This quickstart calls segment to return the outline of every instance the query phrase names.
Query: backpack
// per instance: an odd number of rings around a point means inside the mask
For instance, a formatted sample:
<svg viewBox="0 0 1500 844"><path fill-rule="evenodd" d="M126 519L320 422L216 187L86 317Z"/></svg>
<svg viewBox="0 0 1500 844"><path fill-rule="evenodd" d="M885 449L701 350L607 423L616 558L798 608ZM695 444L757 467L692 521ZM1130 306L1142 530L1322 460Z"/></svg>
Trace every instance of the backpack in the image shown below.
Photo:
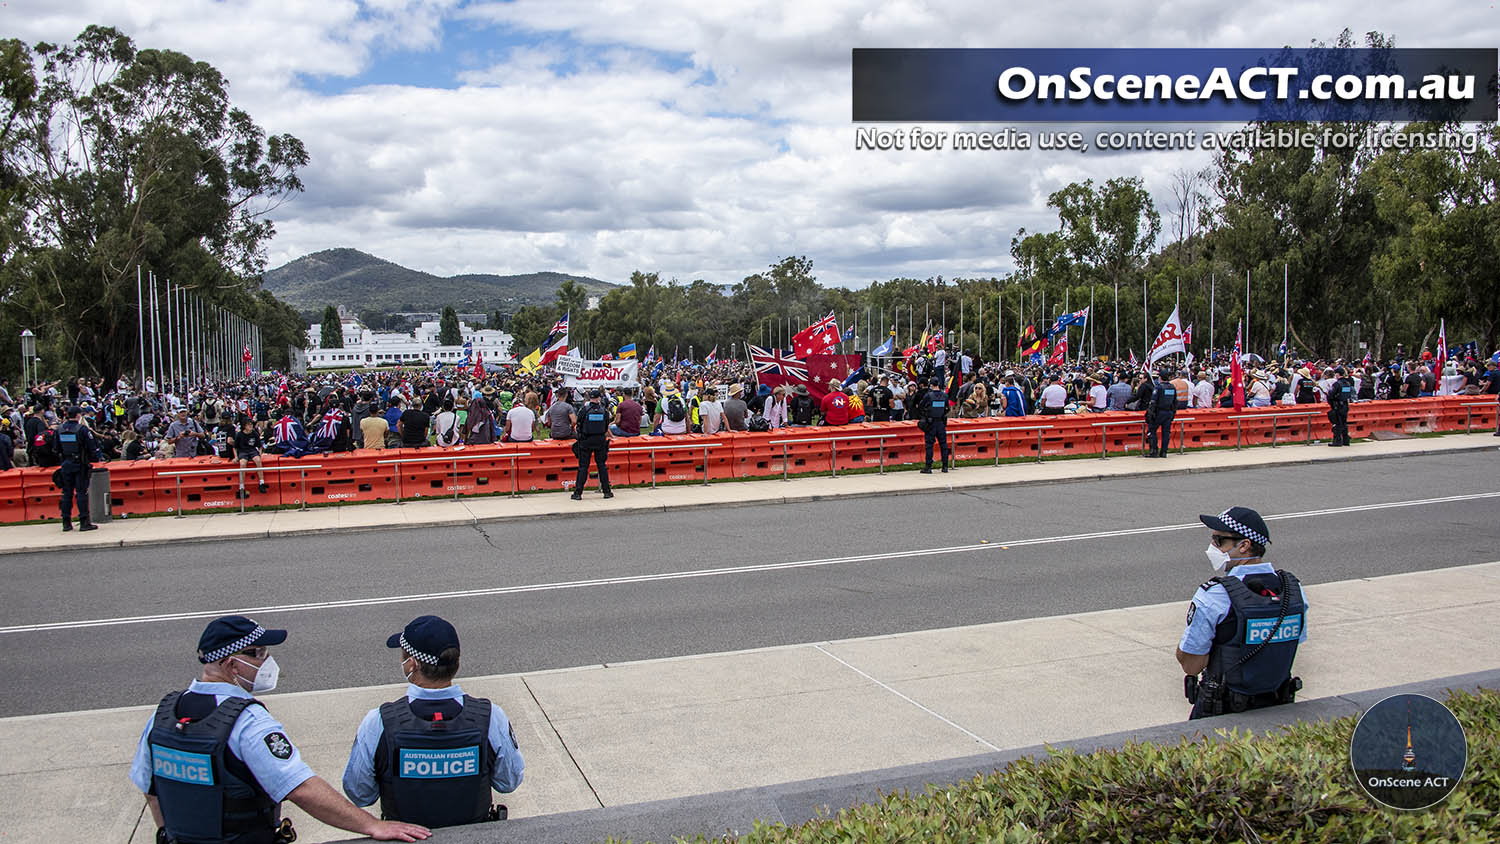
<svg viewBox="0 0 1500 844"><path fill-rule="evenodd" d="M763 415L755 414L747 423L747 430L753 432L767 432L771 430L769 421Z"/></svg>
<svg viewBox="0 0 1500 844"><path fill-rule="evenodd" d="M681 422L686 418L687 410L680 393L671 395L666 401L665 417L672 422Z"/></svg>

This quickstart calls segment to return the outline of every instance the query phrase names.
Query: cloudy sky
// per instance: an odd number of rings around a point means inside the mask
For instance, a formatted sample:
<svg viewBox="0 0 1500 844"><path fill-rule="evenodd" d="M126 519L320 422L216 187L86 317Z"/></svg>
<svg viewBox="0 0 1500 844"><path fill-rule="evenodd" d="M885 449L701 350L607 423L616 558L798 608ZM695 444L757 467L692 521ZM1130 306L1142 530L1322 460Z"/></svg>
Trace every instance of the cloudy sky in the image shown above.
<svg viewBox="0 0 1500 844"><path fill-rule="evenodd" d="M271 267L316 250L346 245L437 274L555 270L624 282L633 270L659 271L668 278L734 282L788 254L806 254L822 283L854 286L897 276L1002 274L1010 267L1009 242L1016 229L1055 229L1045 196L1074 179L1143 176L1167 218L1172 171L1207 163L1203 153L856 152L850 113L851 47L1272 47L1332 39L1342 29L1383 31L1405 47L1495 46L1500 40L1494 4L1437 0L1419 6L1335 0L1297 6L1285 2L1191 3L1169 0L1018 5L960 1L702 0L468 0L5 0L0 6L4 34L29 41L68 41L91 22L118 26L143 47L172 48L216 65L230 79L232 98L271 133L291 132L307 144L306 191L277 210Z"/></svg>

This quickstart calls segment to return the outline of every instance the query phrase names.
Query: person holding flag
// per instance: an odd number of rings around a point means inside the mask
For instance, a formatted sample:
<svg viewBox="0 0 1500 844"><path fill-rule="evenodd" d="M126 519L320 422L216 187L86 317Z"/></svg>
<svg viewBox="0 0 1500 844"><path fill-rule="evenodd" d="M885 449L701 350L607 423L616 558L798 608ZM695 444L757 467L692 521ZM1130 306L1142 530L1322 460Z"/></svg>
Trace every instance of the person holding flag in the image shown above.
<svg viewBox="0 0 1500 844"><path fill-rule="evenodd" d="M1242 409L1246 406L1243 363L1242 358L1242 342L1243 320L1238 325L1230 363L1231 379L1232 407L1237 410Z"/></svg>
<svg viewBox="0 0 1500 844"><path fill-rule="evenodd" d="M794 357L805 358L813 355L826 354L840 343L840 335L833 311L830 311L826 316L793 335Z"/></svg>
<svg viewBox="0 0 1500 844"><path fill-rule="evenodd" d="M636 347L634 343L630 343L620 347L617 353L618 360L630 360L636 358Z"/></svg>
<svg viewBox="0 0 1500 844"><path fill-rule="evenodd" d="M705 365L712 368L717 362L717 346L716 344L708 354L705 360Z"/></svg>

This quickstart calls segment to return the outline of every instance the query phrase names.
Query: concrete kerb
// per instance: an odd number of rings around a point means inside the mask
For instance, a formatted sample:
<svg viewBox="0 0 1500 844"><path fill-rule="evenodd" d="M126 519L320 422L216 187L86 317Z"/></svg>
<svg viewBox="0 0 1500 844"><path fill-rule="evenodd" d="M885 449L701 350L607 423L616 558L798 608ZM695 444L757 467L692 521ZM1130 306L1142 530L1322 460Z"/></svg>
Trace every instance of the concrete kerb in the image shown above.
<svg viewBox="0 0 1500 844"><path fill-rule="evenodd" d="M264 538L291 537L335 533L353 533L400 528L457 527L504 523L518 520L565 519L581 515L602 516L773 504L791 504L888 496L1004 488L1023 481L1015 478L998 478L992 481L965 483L895 485L888 489L798 495L794 494L699 502L622 504L605 510L569 510L478 516L461 499L455 503L462 507L466 516L380 524L277 529L274 523L265 530L239 532L235 538ZM1095 472L1024 480L1028 483L1062 484L1137 477L1163 477L1256 468L1263 464L1245 462L1214 466L1140 466L1129 471L1108 474ZM116 541L100 541L91 537L88 542L0 547L0 555L62 550L74 551L223 541L220 535L191 535L176 537L156 537L136 539L127 535ZM1445 448L1424 448L1396 453L1369 454L1345 453L1281 460L1265 465L1292 466L1490 451L1496 446L1478 443ZM722 490L733 485L757 485L769 479L751 479L739 481L722 481L710 488ZM164 517L118 524L132 526L162 521ZM352 505L363 507L400 506L389 502ZM1061 466L1078 463L1074 460L1056 462ZM960 471L987 467L960 467ZM622 487L622 493L628 495L632 489Z"/></svg>
<svg viewBox="0 0 1500 844"><path fill-rule="evenodd" d="M882 796L902 791L919 794L929 785L955 783L998 770L1019 759L1046 755L1050 750L1069 749L1084 753L1144 742L1171 744L1183 740L1218 740L1231 729L1263 733L1303 722L1327 721L1358 714L1387 696L1404 693L1422 693L1440 699L1450 690L1500 689L1500 668L1481 672L1318 699L1256 711L921 764L748 789L440 830L432 840L457 844L506 844L511 841L544 844L598 841L613 836L622 839L664 842L701 835L744 834L757 822L795 824L859 804L879 801Z"/></svg>

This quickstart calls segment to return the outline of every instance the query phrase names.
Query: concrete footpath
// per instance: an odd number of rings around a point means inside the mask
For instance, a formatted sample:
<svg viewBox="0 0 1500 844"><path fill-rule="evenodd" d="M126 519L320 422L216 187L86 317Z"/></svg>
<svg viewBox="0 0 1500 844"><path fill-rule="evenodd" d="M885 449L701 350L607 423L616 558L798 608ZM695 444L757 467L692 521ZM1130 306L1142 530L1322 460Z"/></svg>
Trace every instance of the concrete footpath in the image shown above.
<svg viewBox="0 0 1500 844"><path fill-rule="evenodd" d="M1500 445L1490 432L1387 441L1359 441L1349 448L1329 449L1324 442L1249 449L1173 453L1165 460L1150 460L1137 456L1073 459L957 468L949 473L921 474L913 470L831 477L734 481L659 487L619 488L614 499L604 500L592 486L581 501L572 501L566 492L385 503L353 504L309 509L118 519L90 533L63 532L58 524L0 526L0 554L200 542L416 527L454 526L588 514L675 510L732 505L792 503L824 499L999 487L1012 485L1217 471L1285 465L1491 450Z"/></svg>
<svg viewBox="0 0 1500 844"><path fill-rule="evenodd" d="M525 784L504 800L517 818L631 804L930 763L1181 722L1188 712L1173 651L1182 627L1186 597L1172 603L867 638L462 680L466 691L492 698L510 714L527 763ZM1308 586L1310 636L1296 663L1307 700L1500 669L1500 562ZM0 719L0 788L12 796L0 808L0 841L151 841L155 829L125 775L149 706L128 708ZM337 784L358 721L366 710L401 693L394 686L269 695L265 698L316 771ZM318 825L291 807L303 842L338 840L348 835ZM434 841L475 840L450 831Z"/></svg>

